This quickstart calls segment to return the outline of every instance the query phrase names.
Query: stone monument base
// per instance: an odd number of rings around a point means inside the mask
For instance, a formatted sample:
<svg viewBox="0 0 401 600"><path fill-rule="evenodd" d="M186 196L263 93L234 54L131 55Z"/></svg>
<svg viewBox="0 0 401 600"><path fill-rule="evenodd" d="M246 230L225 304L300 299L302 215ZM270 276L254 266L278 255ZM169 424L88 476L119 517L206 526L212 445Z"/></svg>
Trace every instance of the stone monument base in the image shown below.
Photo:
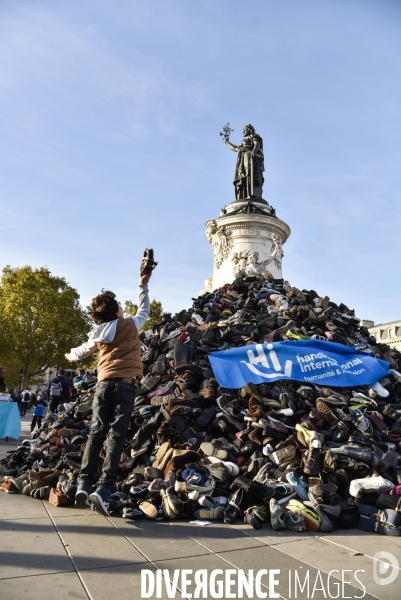
<svg viewBox="0 0 401 600"><path fill-rule="evenodd" d="M207 281L207 288L212 290L234 281L237 276L245 274L249 276L262 275L266 277L282 278L282 261L283 253L282 246L288 238L291 232L290 228L287 224L276 217L274 209L263 199L249 198L230 203L222 209L220 216L217 220L210 220L206 222L206 235L212 246L214 257L213 277Z"/></svg>

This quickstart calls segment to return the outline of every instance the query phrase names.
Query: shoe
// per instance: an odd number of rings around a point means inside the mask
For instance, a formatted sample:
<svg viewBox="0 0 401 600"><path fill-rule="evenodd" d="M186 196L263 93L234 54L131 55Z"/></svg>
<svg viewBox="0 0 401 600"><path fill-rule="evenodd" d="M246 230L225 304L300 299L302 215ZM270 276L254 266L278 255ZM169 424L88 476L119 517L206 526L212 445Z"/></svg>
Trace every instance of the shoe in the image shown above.
<svg viewBox="0 0 401 600"><path fill-rule="evenodd" d="M215 448L215 446L210 442L203 442L200 447L200 450L207 456L211 456L217 458L221 460L225 460L228 458L228 454L226 450L222 450Z"/></svg>
<svg viewBox="0 0 401 600"><path fill-rule="evenodd" d="M263 523L267 521L267 514L266 510L262 507L258 506L252 506L245 511L244 523L251 525L255 529L261 529L263 524Z"/></svg>
<svg viewBox="0 0 401 600"><path fill-rule="evenodd" d="M158 449L156 455L156 460L152 464L152 466L159 469L163 471L171 458L173 454L173 448L171 448L171 443L168 441L162 444Z"/></svg>
<svg viewBox="0 0 401 600"><path fill-rule="evenodd" d="M182 511L182 502L174 495L172 486L166 490L161 490L162 504L164 514L169 518L173 519L179 517Z"/></svg>
<svg viewBox="0 0 401 600"><path fill-rule="evenodd" d="M297 493L301 500L308 500L308 481L302 477L296 477L294 472L290 472L285 475L287 480L293 487Z"/></svg>
<svg viewBox="0 0 401 600"><path fill-rule="evenodd" d="M158 263L154 261L154 252L152 248L146 248L144 252L140 267L140 272L143 274L148 274L152 272L156 267Z"/></svg>
<svg viewBox="0 0 401 600"><path fill-rule="evenodd" d="M322 470L324 457L323 456L321 448L315 448L311 445L308 451L307 456L304 467L304 472L309 475L319 475Z"/></svg>
<svg viewBox="0 0 401 600"><path fill-rule="evenodd" d="M48 500L52 489L51 486L45 486L40 488L32 490L30 494L30 496L36 499L43 500Z"/></svg>
<svg viewBox="0 0 401 600"><path fill-rule="evenodd" d="M232 524L241 514L249 498L249 494L242 488L236 490L232 496L230 497L228 505L224 512L223 519L225 524Z"/></svg>
<svg viewBox="0 0 401 600"><path fill-rule="evenodd" d="M338 420L331 410L327 404L321 400L316 401L316 408L319 413L323 418L326 421L332 426L336 425L338 422Z"/></svg>
<svg viewBox="0 0 401 600"><path fill-rule="evenodd" d="M174 471L185 466L185 464L197 462L201 460L201 456L197 452L190 450L173 450L173 454L171 460Z"/></svg>
<svg viewBox="0 0 401 600"><path fill-rule="evenodd" d="M69 453L65 453L64 460L68 465L69 466L73 468L80 468L81 466L82 461L83 453L79 452L73 452Z"/></svg>
<svg viewBox="0 0 401 600"><path fill-rule="evenodd" d="M276 531L283 529L286 527L285 517L285 513L283 509L277 502L274 498L271 498L269 506L270 506L271 522L272 528Z"/></svg>
<svg viewBox="0 0 401 600"><path fill-rule="evenodd" d="M333 524L325 512L322 510L317 498L312 492L309 492L309 499L310 505L313 510L318 516L321 522L320 523L319 530L325 533L331 532L334 529Z"/></svg>
<svg viewBox="0 0 401 600"><path fill-rule="evenodd" d="M355 479L351 481L349 488L349 494L355 498L360 490L368 491L370 490L374 490L380 493L388 492L394 487L393 483L380 476L376 477L368 477L360 479Z"/></svg>
<svg viewBox="0 0 401 600"><path fill-rule="evenodd" d="M149 489L151 484L150 482L143 482L142 484L138 485L134 485L130 487L129 491L129 495L133 500L137 500L145 498L148 494Z"/></svg>
<svg viewBox="0 0 401 600"><path fill-rule="evenodd" d="M223 521L224 512L226 508L225 505L216 505L212 507L205 507L198 510L194 514L194 518L201 520L218 520Z"/></svg>
<svg viewBox="0 0 401 600"><path fill-rule="evenodd" d="M92 490L92 486L88 484L78 484L77 490L75 496L74 506L77 508L90 508L89 496Z"/></svg>
<svg viewBox="0 0 401 600"><path fill-rule="evenodd" d="M127 506L127 507L122 508L121 513L122 517L125 518L132 519L132 520L137 518L143 516L144 513L141 510Z"/></svg>
<svg viewBox="0 0 401 600"><path fill-rule="evenodd" d="M13 481L11 477L5 477L0 483L0 490L4 491L8 494L12 494L16 493L20 491Z"/></svg>
<svg viewBox="0 0 401 600"><path fill-rule="evenodd" d="M304 518L307 529L313 531L318 531L321 523L321 518L313 511L305 506L302 502L292 499L291 499L285 507L285 511L293 512L303 517Z"/></svg>
<svg viewBox="0 0 401 600"><path fill-rule="evenodd" d="M157 507L150 502L146 501L143 501L138 504L138 508L141 510L144 515L151 519L156 519L157 515Z"/></svg>
<svg viewBox="0 0 401 600"><path fill-rule="evenodd" d="M277 465L279 465L285 462L288 462L294 459L296 454L296 448L293 446L285 446L277 450L270 455L270 459Z"/></svg>
<svg viewBox="0 0 401 600"><path fill-rule="evenodd" d="M108 507L109 507L110 491L106 486L100 485L94 492L89 495L89 500L94 506L97 512L98 512L104 516L109 516L109 512Z"/></svg>
<svg viewBox="0 0 401 600"><path fill-rule="evenodd" d="M285 528L291 531L296 532L303 532L307 529L304 517L301 515L291 512L285 512L284 515Z"/></svg>

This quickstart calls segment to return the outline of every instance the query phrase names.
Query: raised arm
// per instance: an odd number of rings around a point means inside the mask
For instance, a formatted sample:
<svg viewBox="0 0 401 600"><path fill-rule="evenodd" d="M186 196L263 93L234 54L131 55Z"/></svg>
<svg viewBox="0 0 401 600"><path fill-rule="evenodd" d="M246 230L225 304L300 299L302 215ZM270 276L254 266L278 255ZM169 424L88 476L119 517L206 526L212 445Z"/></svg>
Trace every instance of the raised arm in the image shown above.
<svg viewBox="0 0 401 600"><path fill-rule="evenodd" d="M225 144L232 150L236 152L238 152L240 148L240 147L233 144L227 140L225 140Z"/></svg>
<svg viewBox="0 0 401 600"><path fill-rule="evenodd" d="M132 319L138 331L138 333L149 316L150 310L150 306L148 288L148 283L152 273L144 274L140 273L140 283L138 293L138 311L136 315Z"/></svg>
<svg viewBox="0 0 401 600"><path fill-rule="evenodd" d="M65 353L65 358L70 362L78 361L83 359L91 355L97 348L97 344L89 339L88 341L83 343L81 346L71 349L70 353Z"/></svg>

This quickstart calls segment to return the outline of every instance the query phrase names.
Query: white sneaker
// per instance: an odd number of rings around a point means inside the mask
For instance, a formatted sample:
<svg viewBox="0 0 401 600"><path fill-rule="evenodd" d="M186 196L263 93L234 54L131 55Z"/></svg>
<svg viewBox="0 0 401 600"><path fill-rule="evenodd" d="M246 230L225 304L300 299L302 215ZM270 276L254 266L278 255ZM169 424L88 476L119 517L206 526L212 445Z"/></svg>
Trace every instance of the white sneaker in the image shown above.
<svg viewBox="0 0 401 600"><path fill-rule="evenodd" d="M350 484L349 491L350 495L356 497L359 490L369 491L374 490L379 493L383 493L388 491L394 487L394 484L388 480L380 476L378 477L369 477L361 479L357 479L353 480Z"/></svg>

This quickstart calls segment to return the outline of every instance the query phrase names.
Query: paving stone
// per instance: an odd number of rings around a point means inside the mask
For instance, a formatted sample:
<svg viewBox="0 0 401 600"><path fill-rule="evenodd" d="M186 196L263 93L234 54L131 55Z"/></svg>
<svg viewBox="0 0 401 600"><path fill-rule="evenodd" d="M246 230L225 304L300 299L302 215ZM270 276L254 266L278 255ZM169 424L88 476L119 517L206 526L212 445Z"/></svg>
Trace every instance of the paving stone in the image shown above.
<svg viewBox="0 0 401 600"><path fill-rule="evenodd" d="M15 519L22 519L27 518L34 519L42 517L49 517L42 502L38 500L32 502L32 498L19 494L5 494L3 491L0 495L0 514L2 520Z"/></svg>
<svg viewBox="0 0 401 600"><path fill-rule="evenodd" d="M156 571L150 563L143 564L129 564L120 566L86 570L79 573L82 578L90 593L92 600L102 600L112 598L118 598L118 600L134 600L141 597L141 570L146 569ZM168 597L165 592L161 596L162 600L166 600ZM178 593L177 598L181 598ZM157 597L154 594L153 598Z"/></svg>
<svg viewBox="0 0 401 600"><path fill-rule="evenodd" d="M11 577L25 576L64 571L72 571L73 567L57 534L49 518L38 518L34 519L12 519L1 522L0 570L0 579Z"/></svg>
<svg viewBox="0 0 401 600"><path fill-rule="evenodd" d="M88 597L78 576L75 572L71 573L66 572L47 575L43 575L13 578L4 580L1 585L1 600L20 600L27 597L31 600L62 600L88 600Z"/></svg>
<svg viewBox="0 0 401 600"><path fill-rule="evenodd" d="M330 597L327 591L327 575L322 573L322 579L325 591L318 591L318 587L323 587L316 569L305 562L282 551L282 545L275 547L269 547L250 549L221 553L217 555L236 567L247 571L253 568L255 572L261 569L279 569L281 573L275 577L280 581L275 591L285 598L297 598L301 600L313 599L320 600ZM302 584L308 576L308 570L310 583L309 592L306 585L303 593L297 585L297 595L295 595L295 570ZM361 595L357 588L349 585L344 585L344 596L352 597ZM337 586L332 584L331 593L335 597ZM261 582L268 587L268 577L264 576ZM363 600L373 600L373 597L366 594ZM313 589L316 579L318 583L312 596ZM307 549L305 549L304 559L307 555ZM297 542L301 547L304 542ZM316 543L315 539L310 542ZM289 546L296 545L288 543ZM291 570L291 580L289 575Z"/></svg>
<svg viewBox="0 0 401 600"><path fill-rule="evenodd" d="M180 522L172 526L204 546L209 550L213 552L221 552L227 550L255 547L262 545L262 542L253 537L246 535L239 530L236 530L224 524L215 522L211 525L205 526L204 527L186 522Z"/></svg>
<svg viewBox="0 0 401 600"><path fill-rule="evenodd" d="M346 536L342 530L334 532L328 536L321 534L321 539L334 545L339 545L350 551L357 551L373 558L376 552L385 550L392 553L398 560L401 566L401 539L396 537L378 535L356 530L350 530Z"/></svg>
<svg viewBox="0 0 401 600"><path fill-rule="evenodd" d="M268 545L275 545L287 542L313 538L318 536L319 532L306 531L302 533L296 533L288 530L274 531L269 524L264 524L261 529L254 529L250 526L240 522L233 524L231 527L255 539L259 540Z"/></svg>
<svg viewBox="0 0 401 600"><path fill-rule="evenodd" d="M120 531L138 547L150 561L162 560L166 558L174 558L179 559L184 557L204 555L210 553L207 549L193 540L190 539L175 527L163 522L158 522L142 519L135 521L114 518L113 521L119 527Z"/></svg>
<svg viewBox="0 0 401 600"><path fill-rule="evenodd" d="M55 517L55 522L62 539L73 559L77 569L85 569L109 566L115 566L128 563L139 563L147 561L134 546L128 542L110 522L102 516L93 513L82 517Z"/></svg>
<svg viewBox="0 0 401 600"><path fill-rule="evenodd" d="M322 539L317 539L313 540L305 540L287 544L280 545L278 550L294 558L305 561L309 565L327 573L334 569L341 571L350 570L345 575L348 581L352 581L353 587L363 590L363 585L371 594L384 600L394 600L399 594L399 584L396 582L387 586L378 585L373 578L373 559L364 555L355 556L351 556L350 550L339 546L335 546ZM356 575L361 583L353 576L356 570L362 570ZM334 576L339 577L338 573ZM382 549L388 549L383 546Z"/></svg>
<svg viewBox="0 0 401 600"><path fill-rule="evenodd" d="M173 576L173 572L175 569L186 570L192 570L193 573L198 570L207 570L209 575L213 570L218 569L224 570L232 568L227 563L218 556L209 554L205 556L192 557L177 559L154 561L158 569L169 570L171 580ZM196 587L196 584L194 580L194 575L189 577L193 580L192 585L188 585L188 592L193 594ZM176 597L177 598L181 597L177 592Z"/></svg>
<svg viewBox="0 0 401 600"><path fill-rule="evenodd" d="M76 517L83 516L87 516L94 513L89 509L83 509L75 508L74 505L70 504L66 506L61 507L57 507L51 504L48 501L44 501L46 508L52 517L68 517L72 516Z"/></svg>

